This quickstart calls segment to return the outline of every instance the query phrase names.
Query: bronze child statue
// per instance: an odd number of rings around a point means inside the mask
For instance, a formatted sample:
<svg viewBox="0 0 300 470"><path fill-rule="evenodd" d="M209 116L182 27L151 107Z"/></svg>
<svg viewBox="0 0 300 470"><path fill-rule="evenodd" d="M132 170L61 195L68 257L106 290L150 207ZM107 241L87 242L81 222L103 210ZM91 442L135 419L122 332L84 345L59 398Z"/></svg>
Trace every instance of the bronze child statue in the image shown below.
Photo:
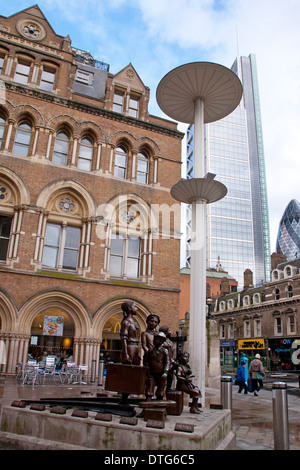
<svg viewBox="0 0 300 470"><path fill-rule="evenodd" d="M157 387L155 395L157 400L162 400L164 396L167 382L167 378L170 364L169 359L169 355L164 345L166 339L166 335L161 332L154 334L153 340L153 348L148 351L147 362L148 360L148 371L146 387L146 399L151 400L154 395L155 386Z"/></svg>
<svg viewBox="0 0 300 470"><path fill-rule="evenodd" d="M138 365L140 364L139 349L140 329L137 323L133 317L133 315L136 315L138 311L136 304L132 301L126 301L122 303L123 317L121 324L121 329L120 333L122 349L121 354L121 364L127 364Z"/></svg>
<svg viewBox="0 0 300 470"><path fill-rule="evenodd" d="M185 352L179 356L179 364L177 368L177 389L186 393L189 394L192 399L192 404L190 408L191 413L199 414L201 412L198 406L198 398L201 397L201 392L197 386L192 383L192 372L190 366L188 365L189 359L189 353Z"/></svg>
<svg viewBox="0 0 300 470"><path fill-rule="evenodd" d="M141 339L142 347L144 352L143 363L145 366L147 365L148 355L149 350L153 348L153 342L154 334L157 333L157 326L159 325L160 321L160 317L156 314L149 314L146 320L147 325L147 329L143 332L142 331Z"/></svg>

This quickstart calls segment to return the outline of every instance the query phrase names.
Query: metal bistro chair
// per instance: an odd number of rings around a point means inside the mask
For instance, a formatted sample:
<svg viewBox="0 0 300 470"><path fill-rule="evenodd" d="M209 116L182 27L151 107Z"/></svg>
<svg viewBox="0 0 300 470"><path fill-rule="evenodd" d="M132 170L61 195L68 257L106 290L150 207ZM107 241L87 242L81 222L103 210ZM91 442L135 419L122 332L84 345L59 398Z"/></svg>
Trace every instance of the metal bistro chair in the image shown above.
<svg viewBox="0 0 300 470"><path fill-rule="evenodd" d="M72 383L76 383L77 379L78 381L79 374L79 370L75 363L76 362L68 362L66 366L65 374L67 381L68 384Z"/></svg>
<svg viewBox="0 0 300 470"><path fill-rule="evenodd" d="M87 384L88 382L88 365L84 364L80 364L82 365L79 365L79 383L82 384Z"/></svg>
<svg viewBox="0 0 300 470"><path fill-rule="evenodd" d="M24 370L24 374L23 378L22 385L32 384L33 388L35 384L38 383L38 365L37 363L31 364L33 363L27 363L25 366Z"/></svg>
<svg viewBox="0 0 300 470"><path fill-rule="evenodd" d="M18 382L22 382L24 378L25 368L25 364L21 363L17 363L16 366L16 371L15 380Z"/></svg>
<svg viewBox="0 0 300 470"><path fill-rule="evenodd" d="M46 358L44 369L42 372L43 376L44 376L43 381L44 383L46 378L46 377L50 377L54 378L55 370L55 358L53 357L48 357L50 358Z"/></svg>

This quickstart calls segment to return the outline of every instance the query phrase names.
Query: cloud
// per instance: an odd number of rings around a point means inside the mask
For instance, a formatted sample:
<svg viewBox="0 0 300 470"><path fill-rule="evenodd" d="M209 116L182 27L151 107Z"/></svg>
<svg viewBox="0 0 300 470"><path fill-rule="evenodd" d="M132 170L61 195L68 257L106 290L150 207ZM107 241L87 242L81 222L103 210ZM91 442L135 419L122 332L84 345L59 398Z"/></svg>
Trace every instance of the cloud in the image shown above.
<svg viewBox="0 0 300 470"><path fill-rule="evenodd" d="M70 35L73 46L89 51L94 55L110 63L112 73L116 73L131 61L144 82L152 91L149 106L151 114L162 115L155 98L156 88L161 78L173 68L187 62L207 60L231 67L239 49L240 56L255 53L257 62L267 179L271 232L271 246L274 251L279 221L288 202L293 198L300 199L298 176L300 172L299 143L300 110L300 35L299 31L300 17L299 0L241 0L111 0L107 2L96 0L40 0L38 4L56 32L62 36ZM14 5L3 5L1 15L8 16L33 5L29 0L15 0Z"/></svg>

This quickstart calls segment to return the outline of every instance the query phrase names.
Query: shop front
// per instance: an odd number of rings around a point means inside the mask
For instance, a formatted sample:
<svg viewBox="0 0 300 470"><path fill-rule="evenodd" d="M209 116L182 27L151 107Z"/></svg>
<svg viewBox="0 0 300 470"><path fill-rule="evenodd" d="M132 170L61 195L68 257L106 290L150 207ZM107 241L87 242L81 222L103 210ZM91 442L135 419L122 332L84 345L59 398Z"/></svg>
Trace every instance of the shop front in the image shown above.
<svg viewBox="0 0 300 470"><path fill-rule="evenodd" d="M46 357L54 357L56 365L59 369L67 360L73 360L73 343L75 331L74 323L71 317L66 313L59 309L54 308L50 308L37 315L32 323L30 340L28 350L28 357L36 360L40 362L45 361Z"/></svg>
<svg viewBox="0 0 300 470"><path fill-rule="evenodd" d="M220 357L221 369L224 371L228 370L229 371L233 370L236 366L236 342L234 341L221 341L220 344Z"/></svg>
<svg viewBox="0 0 300 470"><path fill-rule="evenodd" d="M283 338L269 339L269 351L271 366L271 371L294 370L300 370L300 337L296 338Z"/></svg>
<svg viewBox="0 0 300 470"><path fill-rule="evenodd" d="M238 340L238 361L240 364L240 360L243 353L249 359L247 360L252 360L256 354L260 354L261 358L264 368L269 368L268 360L268 356L265 341L265 339L261 338L250 338L248 339Z"/></svg>

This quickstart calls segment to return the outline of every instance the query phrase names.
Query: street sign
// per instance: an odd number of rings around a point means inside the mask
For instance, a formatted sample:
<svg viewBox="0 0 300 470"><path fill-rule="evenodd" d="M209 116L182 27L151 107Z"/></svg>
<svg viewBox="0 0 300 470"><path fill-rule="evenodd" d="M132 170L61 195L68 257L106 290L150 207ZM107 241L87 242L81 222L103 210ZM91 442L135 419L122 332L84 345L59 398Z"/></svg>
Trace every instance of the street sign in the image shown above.
<svg viewBox="0 0 300 470"><path fill-rule="evenodd" d="M265 341L264 339L260 339L256 338L254 339L250 339L238 340L238 348L239 350L250 349L260 350L261 349L265 349Z"/></svg>

